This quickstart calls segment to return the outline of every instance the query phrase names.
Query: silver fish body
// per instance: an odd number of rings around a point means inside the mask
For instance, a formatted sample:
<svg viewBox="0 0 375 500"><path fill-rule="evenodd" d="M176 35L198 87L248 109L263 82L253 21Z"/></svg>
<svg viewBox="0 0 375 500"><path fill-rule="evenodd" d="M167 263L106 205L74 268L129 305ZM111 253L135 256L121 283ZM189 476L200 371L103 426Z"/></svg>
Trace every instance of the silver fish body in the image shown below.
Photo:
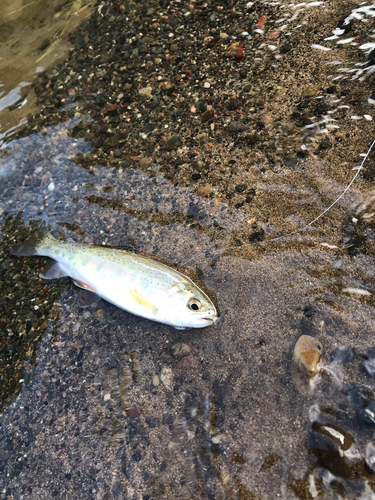
<svg viewBox="0 0 375 500"><path fill-rule="evenodd" d="M49 279L70 275L78 286L94 293L111 303L133 314L179 328L201 328L214 324L218 318L217 310L207 295L187 277L181 273L152 259L130 252L107 248L91 247L72 242L59 241L44 231L36 239L17 244L11 252L15 255L36 255L47 256L55 260L56 264L42 277Z"/></svg>

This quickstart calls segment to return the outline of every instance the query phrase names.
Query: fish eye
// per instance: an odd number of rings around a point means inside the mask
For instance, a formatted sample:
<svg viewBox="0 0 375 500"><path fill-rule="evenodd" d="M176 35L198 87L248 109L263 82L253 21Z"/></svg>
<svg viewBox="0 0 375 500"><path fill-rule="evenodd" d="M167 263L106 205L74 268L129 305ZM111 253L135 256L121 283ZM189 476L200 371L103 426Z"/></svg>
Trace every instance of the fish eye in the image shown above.
<svg viewBox="0 0 375 500"><path fill-rule="evenodd" d="M193 298L189 300L188 305L189 308L194 311L198 311L202 308L202 304L200 300L195 298Z"/></svg>

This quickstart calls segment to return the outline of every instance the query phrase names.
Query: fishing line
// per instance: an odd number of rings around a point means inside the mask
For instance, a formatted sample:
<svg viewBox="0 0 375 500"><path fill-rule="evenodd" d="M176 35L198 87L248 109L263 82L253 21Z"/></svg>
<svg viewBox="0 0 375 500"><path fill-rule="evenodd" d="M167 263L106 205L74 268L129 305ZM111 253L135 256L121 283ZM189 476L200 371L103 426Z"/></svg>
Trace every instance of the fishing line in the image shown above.
<svg viewBox="0 0 375 500"><path fill-rule="evenodd" d="M318 216L313 220L306 225L290 233L274 238L262 241L250 243L244 245L229 247L221 249L216 250L208 251L210 256L217 253L223 253L228 250L231 250L239 248L245 248L245 247L277 241L296 234L303 231L312 225L322 217L345 195L352 185L358 176L364 165L371 151L375 144L375 139L370 146L361 164L358 168L357 171L351 181L337 199ZM207 254L207 252L204 252L186 261L181 265L185 265L193 259L197 259L202 256Z"/></svg>

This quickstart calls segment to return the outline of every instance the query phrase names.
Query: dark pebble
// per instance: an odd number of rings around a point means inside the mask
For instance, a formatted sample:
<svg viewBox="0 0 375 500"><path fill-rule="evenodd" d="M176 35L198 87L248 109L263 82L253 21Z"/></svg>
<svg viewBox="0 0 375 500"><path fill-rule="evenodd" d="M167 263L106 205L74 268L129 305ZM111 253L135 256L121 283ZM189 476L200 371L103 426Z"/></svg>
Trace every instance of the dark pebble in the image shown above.
<svg viewBox="0 0 375 500"><path fill-rule="evenodd" d="M243 90L245 92L249 92L251 89L251 85L246 85Z"/></svg>
<svg viewBox="0 0 375 500"><path fill-rule="evenodd" d="M178 135L174 135L165 142L164 149L167 151L171 151L177 147L182 145L183 143L182 138Z"/></svg>
<svg viewBox="0 0 375 500"><path fill-rule="evenodd" d="M361 409L358 413L358 417L360 421L368 426L375 427L375 401L370 401L365 408Z"/></svg>
<svg viewBox="0 0 375 500"><path fill-rule="evenodd" d="M118 149L114 152L114 157L117 158L121 158L122 154L122 151Z"/></svg>
<svg viewBox="0 0 375 500"><path fill-rule="evenodd" d="M303 312L304 316L307 317L312 317L317 311L315 307L311 305L308 305L304 307Z"/></svg>
<svg viewBox="0 0 375 500"><path fill-rule="evenodd" d="M368 66L375 65L375 49L374 49L369 53L368 58Z"/></svg>
<svg viewBox="0 0 375 500"><path fill-rule="evenodd" d="M291 51L292 47L292 46L289 42L285 42L281 47L280 49L280 53L283 54L288 52Z"/></svg>
<svg viewBox="0 0 375 500"><path fill-rule="evenodd" d="M122 161L120 165L123 168L129 168L133 165L133 161L129 159L125 159L127 160Z"/></svg>
<svg viewBox="0 0 375 500"><path fill-rule="evenodd" d="M329 150L332 146L332 144L329 138L327 136L326 138L322 140L319 144L318 150Z"/></svg>
<svg viewBox="0 0 375 500"><path fill-rule="evenodd" d="M202 114L201 119L202 123L208 122L210 120L214 118L214 111L212 110L207 110Z"/></svg>
<svg viewBox="0 0 375 500"><path fill-rule="evenodd" d="M235 190L239 193L242 193L247 189L247 185L242 183L240 184L239 184L235 186Z"/></svg>
<svg viewBox="0 0 375 500"><path fill-rule="evenodd" d="M362 405L366 404L374 399L374 395L372 391L368 388L364 386L356 385L348 389L346 393L350 401L356 405Z"/></svg>
<svg viewBox="0 0 375 500"><path fill-rule="evenodd" d="M329 109L329 106L323 101L316 106L314 110L314 114L317 116L321 116L325 114L326 114Z"/></svg>
<svg viewBox="0 0 375 500"><path fill-rule="evenodd" d="M163 414L162 419L162 424L167 425L172 425L174 422L174 416L170 414Z"/></svg>
<svg viewBox="0 0 375 500"><path fill-rule="evenodd" d="M339 364L345 364L351 361L355 358L355 354L353 349L347 348L346 346L342 346L337 348L332 352L330 357L330 361Z"/></svg>
<svg viewBox="0 0 375 500"><path fill-rule="evenodd" d="M245 124L241 122L232 122L226 127L226 131L229 133L237 133L242 132L248 129L248 125Z"/></svg>

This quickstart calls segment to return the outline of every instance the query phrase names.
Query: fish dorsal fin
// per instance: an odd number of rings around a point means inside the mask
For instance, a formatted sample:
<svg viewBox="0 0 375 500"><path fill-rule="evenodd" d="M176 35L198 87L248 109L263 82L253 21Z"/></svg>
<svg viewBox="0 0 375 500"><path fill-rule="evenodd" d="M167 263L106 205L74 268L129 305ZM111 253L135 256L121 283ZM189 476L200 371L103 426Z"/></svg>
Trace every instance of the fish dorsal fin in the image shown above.
<svg viewBox="0 0 375 500"><path fill-rule="evenodd" d="M157 311L157 308L145 297L135 290L133 290L129 289L129 292L135 302L149 309L154 312Z"/></svg>
<svg viewBox="0 0 375 500"><path fill-rule="evenodd" d="M63 277L68 275L68 273L61 267L59 263L56 263L49 268L45 274L41 273L39 275L41 278L46 279L54 279Z"/></svg>
<svg viewBox="0 0 375 500"><path fill-rule="evenodd" d="M88 284L81 280L74 280L74 284L79 287L92 292L97 293L96 289L95 289Z"/></svg>

